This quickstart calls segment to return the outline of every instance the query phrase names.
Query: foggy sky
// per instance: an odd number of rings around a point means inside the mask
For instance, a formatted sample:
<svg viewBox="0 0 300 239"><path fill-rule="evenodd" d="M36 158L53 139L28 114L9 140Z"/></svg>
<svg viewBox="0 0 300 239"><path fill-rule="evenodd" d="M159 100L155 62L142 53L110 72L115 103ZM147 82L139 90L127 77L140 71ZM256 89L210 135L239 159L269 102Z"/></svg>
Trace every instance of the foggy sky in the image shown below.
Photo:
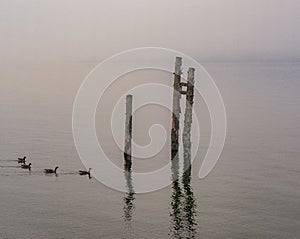
<svg viewBox="0 0 300 239"><path fill-rule="evenodd" d="M300 60L300 1L296 0L192 0L185 1L169 0L153 0L149 1L141 0L35 0L0 0L0 61L99 61L120 51L132 48L146 46L158 46L176 49L201 60L218 61L293 61Z"/></svg>

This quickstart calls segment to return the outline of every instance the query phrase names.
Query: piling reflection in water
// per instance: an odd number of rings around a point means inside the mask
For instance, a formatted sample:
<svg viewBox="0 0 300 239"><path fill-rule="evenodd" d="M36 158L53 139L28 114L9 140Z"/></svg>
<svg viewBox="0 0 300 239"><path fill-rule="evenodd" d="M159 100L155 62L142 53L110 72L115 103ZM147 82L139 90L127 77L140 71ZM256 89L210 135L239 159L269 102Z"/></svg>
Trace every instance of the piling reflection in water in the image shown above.
<svg viewBox="0 0 300 239"><path fill-rule="evenodd" d="M183 224L182 219L183 221L182 208L182 202L181 204L182 194L179 179L179 160L178 153L172 160L172 185L171 206L171 210L170 214L172 226L171 231L171 235L175 238L179 238L182 233L183 229Z"/></svg>
<svg viewBox="0 0 300 239"><path fill-rule="evenodd" d="M170 216L171 218L171 238L196 238L196 225L197 227L196 218L196 202L191 185L191 170L192 170L190 158L190 151L187 149L185 149L184 158L184 164L182 177L180 177L179 168L179 158L177 155L172 161L172 183L171 208Z"/></svg>
<svg viewBox="0 0 300 239"><path fill-rule="evenodd" d="M124 174L126 182L127 191L124 197L124 220L126 221L130 221L133 219L132 218L134 207L135 194L133 185L132 180L132 172L131 167L132 163L131 161L131 157L127 155L124 155L125 160L124 167Z"/></svg>
<svg viewBox="0 0 300 239"><path fill-rule="evenodd" d="M132 179L132 170L131 168L132 164L131 157L130 155L124 154L124 175L126 182L127 191L124 196L123 201L124 201L123 214L123 218L125 222L125 226L123 236L122 238L132 238L132 227L131 223L133 215L135 204L135 194Z"/></svg>
<svg viewBox="0 0 300 239"><path fill-rule="evenodd" d="M190 159L188 160L187 161L185 157L184 168L184 170L182 180L183 187L185 198L184 196L183 209L185 213L185 218L186 222L184 226L185 226L185 231L187 235L186 239L187 238L195 238L196 232L196 225L197 227L196 218L196 199L195 199L191 185L191 164Z"/></svg>

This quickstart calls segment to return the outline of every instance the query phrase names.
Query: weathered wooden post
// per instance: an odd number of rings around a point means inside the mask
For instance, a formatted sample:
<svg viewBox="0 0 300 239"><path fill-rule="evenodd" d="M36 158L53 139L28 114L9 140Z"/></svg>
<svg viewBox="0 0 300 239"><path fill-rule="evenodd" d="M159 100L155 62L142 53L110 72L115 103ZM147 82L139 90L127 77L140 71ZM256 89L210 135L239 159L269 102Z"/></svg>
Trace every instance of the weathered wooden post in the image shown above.
<svg viewBox="0 0 300 239"><path fill-rule="evenodd" d="M181 88L181 74L182 58L180 57L176 57L175 66L174 78L173 89L173 100L172 119L171 140L171 151L172 159L175 157L178 152L178 148L179 148L178 144L179 134L179 122L181 110L180 109Z"/></svg>
<svg viewBox="0 0 300 239"><path fill-rule="evenodd" d="M191 134L192 118L193 110L194 90L194 75L195 69L190 67L188 70L187 86L186 93L186 104L184 120L184 124L183 135L182 140L183 138L184 154L184 159L190 159L191 147Z"/></svg>
<svg viewBox="0 0 300 239"><path fill-rule="evenodd" d="M131 166L131 153L132 135L132 95L127 95L126 98L126 110L125 129L125 136L124 153L125 165L130 168Z"/></svg>
<svg viewBox="0 0 300 239"><path fill-rule="evenodd" d="M187 238L196 238L197 230L196 232L197 227L196 218L196 210L197 204L193 192L191 185L191 175L192 171L191 158L191 135L192 117L193 111L194 89L194 76L195 68L188 68L188 75L186 87L186 103L184 121L183 138L182 136L183 143L184 159L182 180L184 193L184 199L183 206L186 210L187 226L188 230L187 231Z"/></svg>

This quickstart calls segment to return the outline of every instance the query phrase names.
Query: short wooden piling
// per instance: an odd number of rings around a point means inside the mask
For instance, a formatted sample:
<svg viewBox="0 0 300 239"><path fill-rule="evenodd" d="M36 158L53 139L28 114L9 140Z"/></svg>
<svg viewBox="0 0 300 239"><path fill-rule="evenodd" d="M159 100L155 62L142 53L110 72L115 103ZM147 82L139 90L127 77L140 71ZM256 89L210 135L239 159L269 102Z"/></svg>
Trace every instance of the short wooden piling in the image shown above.
<svg viewBox="0 0 300 239"><path fill-rule="evenodd" d="M174 157L178 152L178 148L179 148L178 144L179 134L179 126L180 114L181 110L180 108L181 88L181 74L182 58L180 57L176 57L175 66L174 78L173 89L173 100L172 119L171 140L171 148L172 160Z"/></svg>
<svg viewBox="0 0 300 239"><path fill-rule="evenodd" d="M126 98L126 109L125 128L125 136L124 153L125 165L127 165L127 167L131 167L131 154L132 136L132 95L127 95Z"/></svg>

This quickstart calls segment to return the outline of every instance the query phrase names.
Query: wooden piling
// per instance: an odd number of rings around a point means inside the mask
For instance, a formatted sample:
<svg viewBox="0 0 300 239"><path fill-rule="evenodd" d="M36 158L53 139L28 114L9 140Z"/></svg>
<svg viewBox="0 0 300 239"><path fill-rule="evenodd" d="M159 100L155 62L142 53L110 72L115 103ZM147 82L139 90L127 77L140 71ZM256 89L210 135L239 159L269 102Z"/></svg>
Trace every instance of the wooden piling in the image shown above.
<svg viewBox="0 0 300 239"><path fill-rule="evenodd" d="M181 74L182 58L180 57L176 57L175 66L174 78L173 89L173 100L172 119L171 140L171 148L172 160L177 153L178 153L178 148L179 148L178 144L179 134L179 126L180 114L181 110L180 108L181 88L180 82L181 80Z"/></svg>
<svg viewBox="0 0 300 239"><path fill-rule="evenodd" d="M184 120L184 124L183 135L182 140L183 138L184 154L184 159L190 159L191 145L191 136L192 116L193 111L194 91L194 75L195 69L193 68L189 68L188 70L188 74L186 94L186 104Z"/></svg>
<svg viewBox="0 0 300 239"><path fill-rule="evenodd" d="M131 167L131 154L132 136L132 95L127 95L126 98L126 109L125 128L125 135L124 154L125 164L127 167Z"/></svg>

